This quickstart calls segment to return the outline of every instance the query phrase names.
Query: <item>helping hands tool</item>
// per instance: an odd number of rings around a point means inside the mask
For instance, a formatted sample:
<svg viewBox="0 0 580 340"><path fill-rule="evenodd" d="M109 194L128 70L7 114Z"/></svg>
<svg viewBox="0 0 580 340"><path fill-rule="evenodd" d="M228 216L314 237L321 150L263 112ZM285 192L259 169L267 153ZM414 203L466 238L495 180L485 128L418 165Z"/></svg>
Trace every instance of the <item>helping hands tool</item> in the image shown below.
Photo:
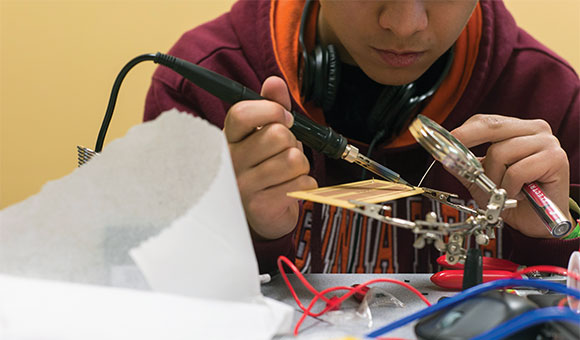
<svg viewBox="0 0 580 340"><path fill-rule="evenodd" d="M494 196L499 195L504 195L489 178L485 175L483 167L475 155L450 133L438 124L423 115L418 115L409 128L410 131L417 141L437 160L447 167L449 171L456 174L469 182L477 184L480 188ZM569 232L572 226L560 209L546 196L537 183L527 183L522 189L526 197L551 234L555 237L562 237Z"/></svg>
<svg viewBox="0 0 580 340"><path fill-rule="evenodd" d="M497 187L494 182L485 175L483 167L477 158L467 148L445 129L423 115L418 115L409 127L410 131L415 138L433 157L444 165L449 171L474 184L491 196L485 208L474 209L451 202L452 194L425 188L423 194L470 215L465 221L453 223L439 222L437 215L433 212L429 213L424 220L411 221L385 216L383 212L389 208L378 204L372 204L360 202L351 202L357 205L353 210L357 212L395 226L409 229L417 235L413 247L420 249L424 247L426 243L432 243L438 251L445 252L446 261L451 264L455 264L464 259L467 252L464 246L471 236L475 236L475 240L478 245L487 245L490 239L495 238L494 228L500 228L503 224L503 220L500 216L503 210L517 206L517 200L509 199L505 190ZM571 226L559 209L547 198L536 184L532 183L525 186L524 191L535 210L542 219L549 231L556 237L561 237L569 231ZM449 236L446 242L443 236Z"/></svg>
<svg viewBox="0 0 580 340"><path fill-rule="evenodd" d="M475 240L478 245L487 245L491 239L495 237L494 229L503 226L503 219L499 216L504 209L512 208L517 205L517 201L508 198L505 190L497 187L483 172L481 164L473 154L447 131L423 115L419 115L408 128L417 141L437 160L444 164L449 170L474 183L483 190L491 195L485 208L473 209L450 201L450 199L457 196L452 194L425 188L422 194L470 215L465 221L452 223L439 222L437 215L433 212L429 213L424 220L409 221L384 215L385 206L360 202L351 202L357 205L354 211L395 226L410 229L416 236L413 248L422 249L426 243L433 244L437 250L445 253L446 260L451 264L455 264L466 257L467 251L464 246L471 236L475 236ZM443 238L449 236L447 240Z"/></svg>

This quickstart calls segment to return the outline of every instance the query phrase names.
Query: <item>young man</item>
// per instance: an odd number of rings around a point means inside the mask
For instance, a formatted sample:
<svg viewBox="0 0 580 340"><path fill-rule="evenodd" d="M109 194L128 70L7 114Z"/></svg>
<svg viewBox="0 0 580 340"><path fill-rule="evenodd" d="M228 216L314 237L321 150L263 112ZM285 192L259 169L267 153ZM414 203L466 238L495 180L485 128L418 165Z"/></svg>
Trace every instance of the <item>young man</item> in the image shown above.
<svg viewBox="0 0 580 340"><path fill-rule="evenodd" d="M243 203L261 270L272 270L279 255L290 256L301 268L315 272L434 272L438 251L428 246L421 250L413 249L414 235L409 231L388 226L345 210L291 199L285 193L360 180L361 168L341 160L332 160L301 145L288 128L294 123L289 109L332 127L374 160L398 172L406 180L416 185L433 159L407 132L408 123L420 112L448 129L480 158L488 176L511 197L518 199L518 207L502 214L507 226L497 232L497 238L485 248L485 255L507 258L521 264L552 264L565 266L572 251L579 249L579 239L554 240L520 192L523 184L536 181L576 226L567 206L570 194L578 200L579 166L580 86L577 74L567 63L518 28L501 1L425 1L407 0L381 1L313 1L305 10L303 1L238 1L229 13L186 33L168 53L204 66L250 87L270 100L240 102L231 107L162 66L155 73L146 104L146 121L173 107L203 117L225 130ZM451 222L466 219L465 215L420 196L386 203L392 207L392 216L410 220L423 219L428 211L436 211L441 220ZM428 174L422 186L459 194L461 204L484 205L488 199L475 187L466 188L438 163Z"/></svg>

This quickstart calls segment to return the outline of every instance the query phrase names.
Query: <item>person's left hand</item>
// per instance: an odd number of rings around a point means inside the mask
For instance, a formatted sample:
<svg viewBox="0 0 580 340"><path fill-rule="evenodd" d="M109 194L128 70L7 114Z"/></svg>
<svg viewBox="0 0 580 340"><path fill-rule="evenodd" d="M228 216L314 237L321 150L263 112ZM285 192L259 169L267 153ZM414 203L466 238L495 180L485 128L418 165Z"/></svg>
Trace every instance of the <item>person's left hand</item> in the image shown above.
<svg viewBox="0 0 580 340"><path fill-rule="evenodd" d="M566 152L562 149L558 140L553 134L548 123L542 120L524 120L512 117L487 114L478 114L473 116L462 125L450 132L468 148L485 143L491 143L486 154L480 159L486 174L498 187L506 190L508 198L514 198L518 200L517 208L506 209L502 214L504 221L527 236L536 237L551 237L550 233L521 191L524 184L534 182L538 183L542 188L545 194L559 207L567 218L572 221L568 207L569 193L569 164ZM474 184L462 180L480 207L485 207L490 197Z"/></svg>

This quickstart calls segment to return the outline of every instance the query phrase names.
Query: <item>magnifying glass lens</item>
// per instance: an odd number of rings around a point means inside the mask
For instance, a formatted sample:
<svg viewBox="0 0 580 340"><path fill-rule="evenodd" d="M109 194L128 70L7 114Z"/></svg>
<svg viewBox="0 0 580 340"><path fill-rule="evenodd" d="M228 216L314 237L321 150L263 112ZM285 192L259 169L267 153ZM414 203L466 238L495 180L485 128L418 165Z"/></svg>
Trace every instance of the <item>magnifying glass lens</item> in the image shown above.
<svg viewBox="0 0 580 340"><path fill-rule="evenodd" d="M483 171L482 165L469 149L468 149L458 140L445 129L427 117L422 115L418 115L409 128L410 131L419 144L423 146L433 157L444 165L452 172L471 181L475 180L474 175Z"/></svg>

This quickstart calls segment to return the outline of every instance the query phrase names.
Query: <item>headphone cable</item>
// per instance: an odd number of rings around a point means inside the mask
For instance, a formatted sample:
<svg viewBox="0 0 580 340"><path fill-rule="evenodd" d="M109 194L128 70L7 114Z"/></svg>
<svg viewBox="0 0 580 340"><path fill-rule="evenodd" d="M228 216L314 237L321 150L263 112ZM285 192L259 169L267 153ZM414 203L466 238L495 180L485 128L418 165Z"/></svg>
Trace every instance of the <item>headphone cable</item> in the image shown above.
<svg viewBox="0 0 580 340"><path fill-rule="evenodd" d="M376 144L385 134L385 130L387 129L383 129L379 131L378 131L373 138L370 144L367 152L366 157L371 158L371 155L373 150L376 145ZM364 180L366 175L366 169L363 169L361 173L361 180Z"/></svg>

